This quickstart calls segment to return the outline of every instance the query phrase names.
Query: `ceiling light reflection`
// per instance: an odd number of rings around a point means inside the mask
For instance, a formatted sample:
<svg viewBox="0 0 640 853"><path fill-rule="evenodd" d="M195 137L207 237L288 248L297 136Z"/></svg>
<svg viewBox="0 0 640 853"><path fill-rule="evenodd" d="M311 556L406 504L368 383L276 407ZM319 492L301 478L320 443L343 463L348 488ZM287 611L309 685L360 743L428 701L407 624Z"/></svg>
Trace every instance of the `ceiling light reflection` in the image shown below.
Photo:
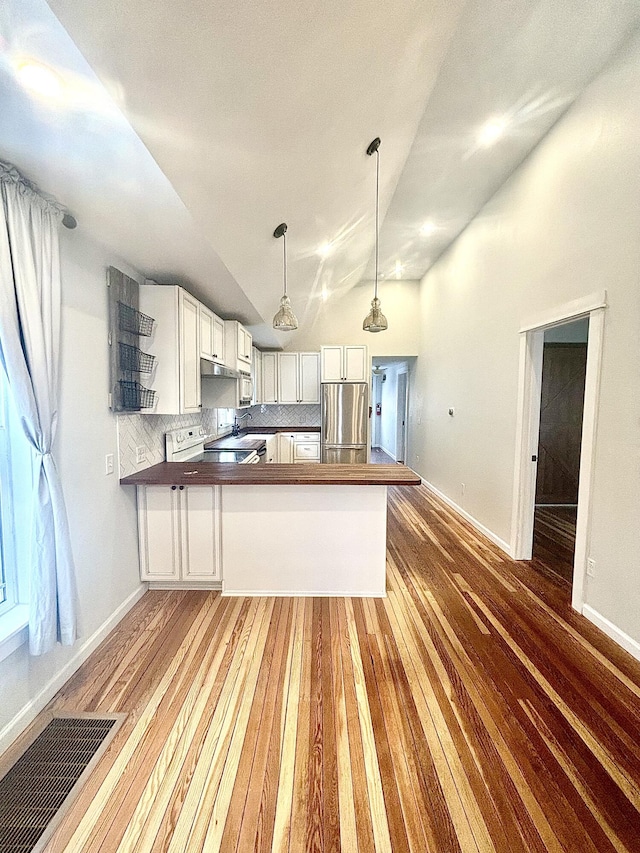
<svg viewBox="0 0 640 853"><path fill-rule="evenodd" d="M478 133L478 143L484 147L489 147L499 140L503 136L508 124L507 120L503 117L497 117L491 119L485 123Z"/></svg>
<svg viewBox="0 0 640 853"><path fill-rule="evenodd" d="M323 258L326 258L332 253L333 249L333 244L329 242L325 242L318 250L318 254Z"/></svg>
<svg viewBox="0 0 640 853"><path fill-rule="evenodd" d="M432 221L428 220L421 226L420 230L421 236L431 236L438 230L438 226Z"/></svg>
<svg viewBox="0 0 640 853"><path fill-rule="evenodd" d="M63 84L61 79L57 73L50 68L42 64L30 60L19 65L17 71L18 79L23 86L30 91L48 100L56 100L60 99L63 93Z"/></svg>

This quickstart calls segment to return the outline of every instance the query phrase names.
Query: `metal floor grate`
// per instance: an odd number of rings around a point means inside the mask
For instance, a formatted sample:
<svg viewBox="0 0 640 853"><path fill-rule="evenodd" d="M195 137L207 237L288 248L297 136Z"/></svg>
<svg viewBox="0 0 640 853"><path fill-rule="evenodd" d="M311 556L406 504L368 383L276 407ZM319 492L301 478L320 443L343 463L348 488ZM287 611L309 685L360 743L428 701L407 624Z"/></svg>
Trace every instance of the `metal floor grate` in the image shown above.
<svg viewBox="0 0 640 853"><path fill-rule="evenodd" d="M38 844L56 816L94 757L105 748L118 727L118 717L83 716L75 718L54 717L14 763L0 780L0 853L30 853Z"/></svg>

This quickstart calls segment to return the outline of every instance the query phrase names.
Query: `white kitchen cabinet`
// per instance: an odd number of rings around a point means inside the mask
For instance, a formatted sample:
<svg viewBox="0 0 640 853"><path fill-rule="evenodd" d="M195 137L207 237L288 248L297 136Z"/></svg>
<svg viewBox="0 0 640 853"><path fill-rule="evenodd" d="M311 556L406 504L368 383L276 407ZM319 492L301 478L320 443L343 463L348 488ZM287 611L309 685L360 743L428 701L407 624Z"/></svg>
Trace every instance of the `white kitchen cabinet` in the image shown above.
<svg viewBox="0 0 640 853"><path fill-rule="evenodd" d="M320 353L316 352L302 352L298 354L299 356L299 384L300 402L308 404L320 404Z"/></svg>
<svg viewBox="0 0 640 853"><path fill-rule="evenodd" d="M278 435L278 463L291 464L294 460L294 434L290 433L280 432Z"/></svg>
<svg viewBox="0 0 640 853"><path fill-rule="evenodd" d="M200 354L201 358L217 363L224 364L224 322L205 306L200 303L199 310L200 334Z"/></svg>
<svg viewBox="0 0 640 853"><path fill-rule="evenodd" d="M154 407L141 412L155 414L182 414L199 412L201 408L200 357L200 303L182 288L176 285L143 284L139 289L139 306L141 311L156 320L151 338L140 338L140 347L157 359L151 375L142 374L140 378L142 384L155 392Z"/></svg>
<svg viewBox="0 0 640 853"><path fill-rule="evenodd" d="M278 395L277 400L280 404L301 403L320 403L320 388L319 353L309 352L285 352L278 354Z"/></svg>
<svg viewBox="0 0 640 853"><path fill-rule="evenodd" d="M359 345L347 346L321 346L321 382L369 382L368 347Z"/></svg>
<svg viewBox="0 0 640 853"><path fill-rule="evenodd" d="M290 404L299 402L298 377L299 370L298 365L299 364L298 353L292 352L280 352L277 357L278 367L278 402L281 404Z"/></svg>
<svg viewBox="0 0 640 853"><path fill-rule="evenodd" d="M278 448L278 434L275 434L268 437L265 442L266 448L265 459L266 463L276 463L279 461Z"/></svg>
<svg viewBox="0 0 640 853"><path fill-rule="evenodd" d="M221 507L219 486L163 486L137 487L141 580L151 583L177 585L186 588L213 584L221 579L221 556L220 545Z"/></svg>
<svg viewBox="0 0 640 853"><path fill-rule="evenodd" d="M225 344L225 364L232 369L245 373L250 374L251 370L252 350L252 335L242 324L235 320L224 320Z"/></svg>
<svg viewBox="0 0 640 853"><path fill-rule="evenodd" d="M278 462L287 464L298 463L309 463L320 462L320 434L316 432L312 433L296 432L280 432L278 435Z"/></svg>
<svg viewBox="0 0 640 853"><path fill-rule="evenodd" d="M216 315L214 313L213 318L213 355L212 360L220 364L225 364L225 321Z"/></svg>
<svg viewBox="0 0 640 853"><path fill-rule="evenodd" d="M320 433L295 433L293 441L293 463L320 463Z"/></svg>
<svg viewBox="0 0 640 853"><path fill-rule="evenodd" d="M271 352L262 352L262 402L266 404L274 403L278 402L277 362L277 353Z"/></svg>
<svg viewBox="0 0 640 853"><path fill-rule="evenodd" d="M255 347L252 347L252 374L253 386L252 405L262 404L263 400L263 393L262 389L263 385L262 378L262 352Z"/></svg>

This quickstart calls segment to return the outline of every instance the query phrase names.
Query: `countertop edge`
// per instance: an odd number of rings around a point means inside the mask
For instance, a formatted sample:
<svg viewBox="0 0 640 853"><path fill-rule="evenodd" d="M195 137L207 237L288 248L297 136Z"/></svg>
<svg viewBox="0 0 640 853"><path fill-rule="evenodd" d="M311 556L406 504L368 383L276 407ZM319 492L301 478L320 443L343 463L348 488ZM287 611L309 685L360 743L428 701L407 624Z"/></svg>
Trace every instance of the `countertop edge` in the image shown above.
<svg viewBox="0 0 640 853"><path fill-rule="evenodd" d="M163 462L121 479L120 485L148 486L153 485L329 485L353 486L380 485L386 486L421 485L421 479L417 474L406 466L369 464L357 465L281 464L272 464L267 466L243 465L233 465L221 463L169 463Z"/></svg>

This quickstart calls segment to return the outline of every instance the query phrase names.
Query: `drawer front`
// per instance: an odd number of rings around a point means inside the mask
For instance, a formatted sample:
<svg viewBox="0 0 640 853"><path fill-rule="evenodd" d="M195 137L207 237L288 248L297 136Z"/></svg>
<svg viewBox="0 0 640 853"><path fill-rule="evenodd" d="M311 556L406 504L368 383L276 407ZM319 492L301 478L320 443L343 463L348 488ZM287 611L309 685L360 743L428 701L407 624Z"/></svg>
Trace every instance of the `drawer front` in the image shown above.
<svg viewBox="0 0 640 853"><path fill-rule="evenodd" d="M295 433L295 440L299 442L310 443L320 443L320 433Z"/></svg>
<svg viewBox="0 0 640 853"><path fill-rule="evenodd" d="M294 459L316 460L320 460L320 447L319 443L305 443L297 441L296 440L294 448Z"/></svg>

